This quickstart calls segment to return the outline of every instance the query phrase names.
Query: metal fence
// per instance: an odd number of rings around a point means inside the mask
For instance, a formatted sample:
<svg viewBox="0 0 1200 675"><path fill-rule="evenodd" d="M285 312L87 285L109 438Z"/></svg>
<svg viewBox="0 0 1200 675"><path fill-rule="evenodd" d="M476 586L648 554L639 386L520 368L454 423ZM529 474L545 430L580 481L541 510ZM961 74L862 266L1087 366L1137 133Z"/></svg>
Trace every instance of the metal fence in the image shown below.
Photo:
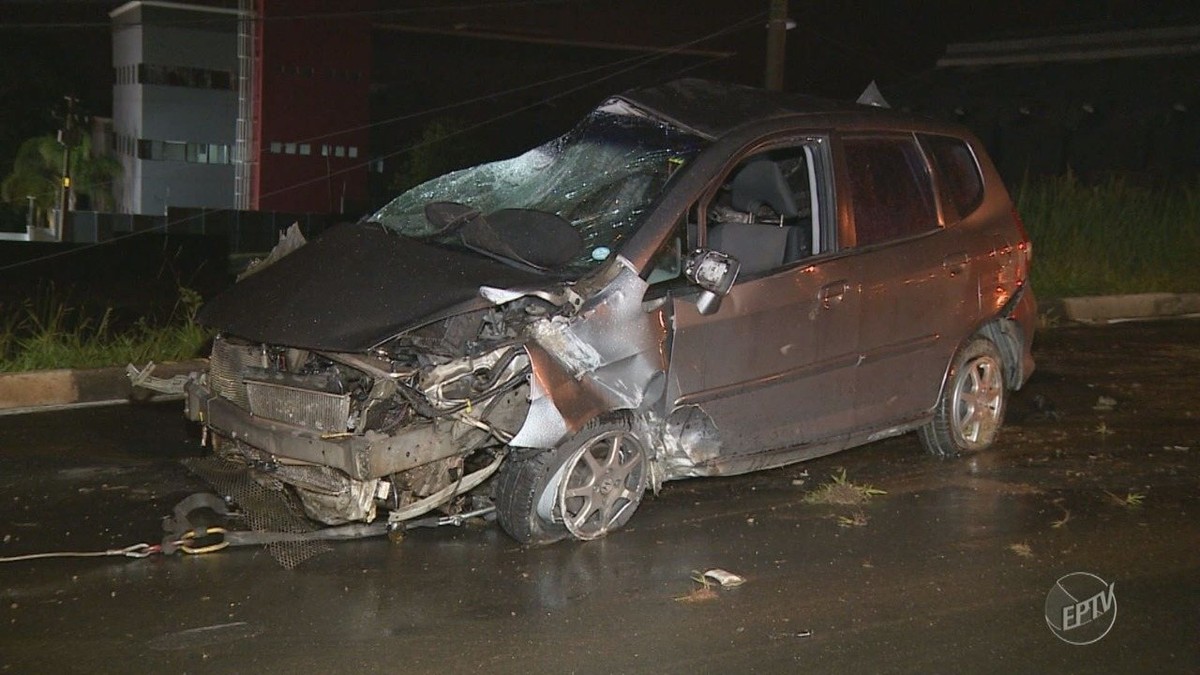
<svg viewBox="0 0 1200 675"><path fill-rule="evenodd" d="M306 238L311 238L335 224L352 219L340 214L302 214L275 212L241 211L221 209L177 208L171 207L166 215L139 215L76 211L68 213L62 241L74 243L97 243L137 232L157 232L163 234L188 234L218 236L225 238L230 256L262 253L270 250L278 241L279 235L294 223L298 225Z"/></svg>

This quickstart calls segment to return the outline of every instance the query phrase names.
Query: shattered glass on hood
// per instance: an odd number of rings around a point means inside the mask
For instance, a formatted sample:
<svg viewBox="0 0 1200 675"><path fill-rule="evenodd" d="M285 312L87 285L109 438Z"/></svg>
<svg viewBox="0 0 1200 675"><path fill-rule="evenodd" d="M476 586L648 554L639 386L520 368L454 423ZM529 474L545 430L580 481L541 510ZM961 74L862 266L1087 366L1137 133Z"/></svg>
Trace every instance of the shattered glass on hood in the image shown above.
<svg viewBox="0 0 1200 675"><path fill-rule="evenodd" d="M459 240L455 234L434 235L437 229L426 220L423 209L430 202L447 201L465 204L485 215L507 208L532 209L552 213L566 220L583 236L584 248L564 269L580 274L615 253L659 195L673 173L707 144L706 140L636 111L617 98L592 112L569 133L514 158L480 165L447 174L407 190L370 218L401 234L457 247Z"/></svg>

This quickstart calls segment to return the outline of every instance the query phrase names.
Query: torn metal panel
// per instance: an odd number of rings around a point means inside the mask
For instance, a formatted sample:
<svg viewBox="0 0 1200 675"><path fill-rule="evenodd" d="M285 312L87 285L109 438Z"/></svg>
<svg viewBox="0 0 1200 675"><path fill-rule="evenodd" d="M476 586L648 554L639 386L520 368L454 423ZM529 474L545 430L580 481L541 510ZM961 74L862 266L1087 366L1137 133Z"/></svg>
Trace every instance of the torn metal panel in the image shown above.
<svg viewBox="0 0 1200 675"><path fill-rule="evenodd" d="M126 375L130 380L132 387L139 387L164 394L175 395L182 395L187 382L195 377L199 377L199 373L181 374L175 375L170 378L162 378L152 375L157 365L151 360L144 368L139 369L131 363L126 365Z"/></svg>
<svg viewBox="0 0 1200 675"><path fill-rule="evenodd" d="M237 276L236 280L240 281L251 275L261 271L285 256L305 245L307 241L300 229L298 222L288 227L286 231L280 234L278 243L274 246L265 258L253 260L245 270Z"/></svg>
<svg viewBox="0 0 1200 675"><path fill-rule="evenodd" d="M603 412L623 409L638 410L658 402L665 389L667 322L662 307L648 313L642 306L647 285L626 262L618 258L611 282L585 301L574 316L551 316L534 322L528 330L535 396L529 417L513 443L530 447L549 447L563 439L562 431L576 431L589 420Z"/></svg>
<svg viewBox="0 0 1200 675"><path fill-rule="evenodd" d="M689 405L676 408L664 422L661 437L663 448L662 462L666 474L665 479L671 479L704 475L705 471L695 468L715 459L720 455L721 445L720 433L712 419L699 406Z"/></svg>

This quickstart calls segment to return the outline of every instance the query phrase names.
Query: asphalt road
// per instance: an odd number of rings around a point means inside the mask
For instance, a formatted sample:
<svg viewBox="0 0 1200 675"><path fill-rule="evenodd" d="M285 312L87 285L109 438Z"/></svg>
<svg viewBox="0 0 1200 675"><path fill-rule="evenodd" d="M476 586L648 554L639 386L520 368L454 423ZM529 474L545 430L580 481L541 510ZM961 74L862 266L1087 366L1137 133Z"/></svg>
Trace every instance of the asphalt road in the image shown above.
<svg viewBox="0 0 1200 675"><path fill-rule="evenodd" d="M1008 427L995 451L951 462L926 458L910 435L800 465L738 478L676 482L645 502L627 529L599 541L522 550L492 524L418 531L398 543L381 539L344 543L288 572L260 548L232 549L201 556L51 560L0 563L0 672L583 672L1198 672L1200 656L1200 320L1047 330L1038 339L1039 372L1010 405ZM177 462L199 452L198 437L174 404L101 408L0 418L0 556L119 547L161 538L160 520L182 496L205 487ZM1112 584L1116 607L1096 617L1095 627L1113 623L1105 637L1081 647L1057 638L1045 621L1046 596L1061 576L1086 571ZM843 469L848 481L887 491L861 506L809 505L803 497ZM740 588L706 590L691 577L716 566L746 577Z"/></svg>

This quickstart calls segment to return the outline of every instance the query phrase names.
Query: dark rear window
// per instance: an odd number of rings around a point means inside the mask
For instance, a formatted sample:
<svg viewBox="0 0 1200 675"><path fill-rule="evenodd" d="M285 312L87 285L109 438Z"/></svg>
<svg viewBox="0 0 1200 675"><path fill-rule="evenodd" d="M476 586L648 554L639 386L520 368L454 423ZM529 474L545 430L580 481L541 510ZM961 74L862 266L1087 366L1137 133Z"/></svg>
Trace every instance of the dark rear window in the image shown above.
<svg viewBox="0 0 1200 675"><path fill-rule="evenodd" d="M865 246L910 236L935 229L939 226L927 164L913 136L852 137L845 140L844 145L850 183L857 246Z"/></svg>
<svg viewBox="0 0 1200 675"><path fill-rule="evenodd" d="M948 202L957 212L960 218L965 217L975 210L983 200L983 188L982 177L974 155L967 144L961 139L944 136L924 136L923 140L929 152L939 179L939 187L944 204Z"/></svg>

